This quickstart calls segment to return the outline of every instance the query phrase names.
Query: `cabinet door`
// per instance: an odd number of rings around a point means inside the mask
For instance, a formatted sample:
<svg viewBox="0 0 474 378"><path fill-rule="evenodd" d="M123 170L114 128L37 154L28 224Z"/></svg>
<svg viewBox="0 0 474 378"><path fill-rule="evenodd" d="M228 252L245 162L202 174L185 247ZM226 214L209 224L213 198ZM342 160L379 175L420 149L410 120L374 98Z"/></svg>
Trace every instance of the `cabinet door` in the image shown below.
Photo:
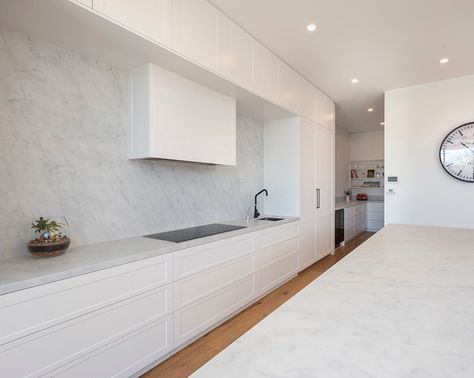
<svg viewBox="0 0 474 378"><path fill-rule="evenodd" d="M278 71L278 102L285 107L290 110L296 113L298 105L297 102L298 80L298 76L296 72L283 62L279 62Z"/></svg>
<svg viewBox="0 0 474 378"><path fill-rule="evenodd" d="M262 45L255 41L254 42L253 59L254 87L257 94L272 101L276 102L278 97L278 70L279 60L267 49Z"/></svg>
<svg viewBox="0 0 474 378"><path fill-rule="evenodd" d="M334 105L333 101L320 91L316 89L315 103L316 101L315 110L316 114L315 118L317 123L329 129L334 130L334 121L335 117L334 112Z"/></svg>
<svg viewBox="0 0 474 378"><path fill-rule="evenodd" d="M222 14L208 2L204 0L174 0L173 5L173 48L186 57L216 72L222 72Z"/></svg>
<svg viewBox="0 0 474 378"><path fill-rule="evenodd" d="M138 0L134 1L124 0L93 0L93 7L97 12L101 13L128 28L158 43L170 46L171 26L171 0Z"/></svg>
<svg viewBox="0 0 474 378"><path fill-rule="evenodd" d="M89 7L92 8L93 2L92 0L75 0L78 2L84 4L84 5Z"/></svg>
<svg viewBox="0 0 474 378"><path fill-rule="evenodd" d="M226 17L223 17L223 73L227 78L236 83L248 88L253 87L252 62L253 64L253 39L247 33Z"/></svg>
<svg viewBox="0 0 474 378"><path fill-rule="evenodd" d="M334 213L330 213L321 215L316 218L316 259L318 260L333 252L334 251L335 237L334 217Z"/></svg>
<svg viewBox="0 0 474 378"><path fill-rule="evenodd" d="M317 214L325 214L334 212L334 133L329 130L319 126L316 126L316 178L317 200Z"/></svg>
<svg viewBox="0 0 474 378"><path fill-rule="evenodd" d="M315 216L316 206L316 196L317 192L315 189L316 175L316 163L315 144L316 140L315 136L316 132L316 125L301 118L300 135L300 215L301 219L311 218Z"/></svg>
<svg viewBox="0 0 474 378"><path fill-rule="evenodd" d="M315 107L315 88L308 81L303 78L299 76L298 79L298 111L300 115L310 120L314 121L315 113L314 109Z"/></svg>
<svg viewBox="0 0 474 378"><path fill-rule="evenodd" d="M299 269L300 271L304 269L308 266L315 262L317 258L316 253L316 247L315 243L316 239L315 230L315 217L309 219L300 221L300 240L299 263Z"/></svg>
<svg viewBox="0 0 474 378"><path fill-rule="evenodd" d="M334 203L335 199L334 194L334 132L320 126L316 126L316 184L317 196L316 200L317 204L316 209L316 245L318 257L322 257L334 250Z"/></svg>

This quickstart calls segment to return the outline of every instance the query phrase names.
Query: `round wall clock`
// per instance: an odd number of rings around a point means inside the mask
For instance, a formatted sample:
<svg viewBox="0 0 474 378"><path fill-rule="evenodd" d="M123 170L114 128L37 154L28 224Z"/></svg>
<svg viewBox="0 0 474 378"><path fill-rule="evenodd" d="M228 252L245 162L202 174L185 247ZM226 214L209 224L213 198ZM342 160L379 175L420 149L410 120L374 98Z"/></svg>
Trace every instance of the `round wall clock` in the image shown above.
<svg viewBox="0 0 474 378"><path fill-rule="evenodd" d="M451 131L445 138L441 144L439 154L440 161L442 166L447 173L453 177L461 181L474 183L474 121L460 126Z"/></svg>

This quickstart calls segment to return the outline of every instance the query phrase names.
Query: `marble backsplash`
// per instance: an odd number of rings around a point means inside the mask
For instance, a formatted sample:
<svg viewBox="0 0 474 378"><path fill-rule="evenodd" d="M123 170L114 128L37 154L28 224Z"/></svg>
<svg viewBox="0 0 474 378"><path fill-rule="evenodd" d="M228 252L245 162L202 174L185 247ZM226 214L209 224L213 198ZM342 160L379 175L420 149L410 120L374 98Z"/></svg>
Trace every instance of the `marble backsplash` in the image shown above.
<svg viewBox="0 0 474 378"><path fill-rule="evenodd" d="M247 209L253 202L253 195L263 186L263 124L238 116L237 137L237 167L231 167L156 160L126 160L126 138L128 114L128 74L112 67L64 49L0 30L0 197L2 201L0 219L0 258L26 253L25 244L31 235L29 226L32 219L41 215L64 215L70 224L70 234L74 245L84 244L156 232L228 219L244 217Z"/></svg>

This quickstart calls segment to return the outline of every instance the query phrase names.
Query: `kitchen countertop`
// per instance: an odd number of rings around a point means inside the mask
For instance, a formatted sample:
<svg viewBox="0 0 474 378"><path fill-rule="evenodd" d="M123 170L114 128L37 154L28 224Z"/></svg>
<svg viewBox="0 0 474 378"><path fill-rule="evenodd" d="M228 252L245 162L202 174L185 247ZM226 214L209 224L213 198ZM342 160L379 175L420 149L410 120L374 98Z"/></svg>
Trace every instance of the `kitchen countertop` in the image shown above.
<svg viewBox="0 0 474 378"><path fill-rule="evenodd" d="M402 225L389 225L323 274L210 361L195 373L196 377L222 376L231 377L429 377L474 377L474 365L472 358L474 351L474 230Z"/></svg>
<svg viewBox="0 0 474 378"><path fill-rule="evenodd" d="M267 221L250 219L248 223L244 220L234 220L217 223L245 226L245 228L178 243L164 241L143 237L134 237L118 240L73 247L68 250L64 255L50 258L35 258L29 255L0 259L0 296L5 294L68 278L156 256L170 253L184 249L228 238L295 221L300 218L288 217L282 217L283 221Z"/></svg>
<svg viewBox="0 0 474 378"><path fill-rule="evenodd" d="M337 210L351 207L361 205L368 203L382 203L383 205L384 201L382 200L369 200L365 201L351 200L350 202L346 202L343 198L343 200L336 199L335 206L335 210Z"/></svg>

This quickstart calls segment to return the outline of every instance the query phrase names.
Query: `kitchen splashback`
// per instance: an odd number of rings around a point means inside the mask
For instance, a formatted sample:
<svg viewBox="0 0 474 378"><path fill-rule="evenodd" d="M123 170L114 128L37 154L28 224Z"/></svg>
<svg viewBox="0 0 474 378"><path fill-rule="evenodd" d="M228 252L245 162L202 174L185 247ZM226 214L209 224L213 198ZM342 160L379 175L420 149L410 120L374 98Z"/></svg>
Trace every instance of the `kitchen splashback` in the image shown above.
<svg viewBox="0 0 474 378"><path fill-rule="evenodd" d="M263 187L263 127L261 123L239 117L237 121L237 167L231 167L156 160L134 161L126 160L129 74L81 55L41 42L33 41L0 29L0 196L2 200L0 220L0 258L27 253L25 246L29 235L29 225L32 219L40 215L65 215L70 223L70 235L74 245L90 243L158 232L228 219L244 217L247 209L252 203L254 194Z"/></svg>

